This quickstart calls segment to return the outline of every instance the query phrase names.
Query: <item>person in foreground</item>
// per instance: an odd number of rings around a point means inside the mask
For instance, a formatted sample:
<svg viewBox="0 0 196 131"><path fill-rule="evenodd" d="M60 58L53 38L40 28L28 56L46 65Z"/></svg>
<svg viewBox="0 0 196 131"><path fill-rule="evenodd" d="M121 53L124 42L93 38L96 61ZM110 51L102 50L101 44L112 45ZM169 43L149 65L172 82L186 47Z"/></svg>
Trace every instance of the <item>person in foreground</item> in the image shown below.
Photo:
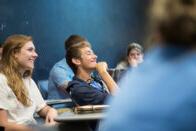
<svg viewBox="0 0 196 131"><path fill-rule="evenodd" d="M196 0L154 0L151 7L152 11L150 16L152 16L151 26L155 42L159 44L150 51L146 56L145 63L138 69L133 72L128 72L119 85L119 87L123 87L111 102L111 107L106 116L107 116L106 120L100 125L100 131L120 131L118 130L127 131L195 131L196 127L195 123L196 119L196 69L195 71L196 63Z"/></svg>
<svg viewBox="0 0 196 131"><path fill-rule="evenodd" d="M5 127L5 130L31 130L27 125L37 124L33 116L36 111L40 116L45 117L45 124L53 124L55 123L53 119L57 116L56 110L46 105L35 83L31 77L34 66L34 62L38 55L36 53L32 38L29 36L17 34L18 35L12 35L8 37L5 41L3 45L3 50L0 69L0 126Z"/></svg>
<svg viewBox="0 0 196 131"><path fill-rule="evenodd" d="M97 57L92 50L89 42L88 41L84 41L74 45L70 47L67 51L66 58L67 62L72 69L75 75L72 81L68 83L68 92L70 92L71 96L76 103L80 105L89 105L104 104L104 103L106 99L109 94L103 84L102 80L103 80L107 87L111 95L114 95L117 87L117 85L111 77L107 71L107 64L104 62L98 62L97 64ZM99 75L100 75L101 79L96 78L91 75L93 71L94 71L97 70Z"/></svg>

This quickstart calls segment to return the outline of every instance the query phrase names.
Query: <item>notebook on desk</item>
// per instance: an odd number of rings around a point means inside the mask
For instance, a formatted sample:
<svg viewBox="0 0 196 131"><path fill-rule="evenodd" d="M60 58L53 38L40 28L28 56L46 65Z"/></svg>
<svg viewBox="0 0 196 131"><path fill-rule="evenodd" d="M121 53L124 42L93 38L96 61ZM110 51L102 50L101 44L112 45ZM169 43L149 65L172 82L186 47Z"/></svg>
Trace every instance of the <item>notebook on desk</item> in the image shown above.
<svg viewBox="0 0 196 131"><path fill-rule="evenodd" d="M96 113L101 112L109 108L109 105L87 105L83 106L78 106L74 108L74 113L80 114L91 113Z"/></svg>

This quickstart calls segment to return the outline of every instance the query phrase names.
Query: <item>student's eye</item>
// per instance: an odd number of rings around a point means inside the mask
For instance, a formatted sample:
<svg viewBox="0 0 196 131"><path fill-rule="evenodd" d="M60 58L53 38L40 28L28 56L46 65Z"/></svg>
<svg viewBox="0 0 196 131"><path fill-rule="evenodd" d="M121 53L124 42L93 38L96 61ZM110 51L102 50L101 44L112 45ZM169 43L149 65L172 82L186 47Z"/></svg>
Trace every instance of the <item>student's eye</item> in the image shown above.
<svg viewBox="0 0 196 131"><path fill-rule="evenodd" d="M92 52L87 52L87 55L91 55L95 53Z"/></svg>
<svg viewBox="0 0 196 131"><path fill-rule="evenodd" d="M29 48L26 50L30 51L34 51L34 48Z"/></svg>

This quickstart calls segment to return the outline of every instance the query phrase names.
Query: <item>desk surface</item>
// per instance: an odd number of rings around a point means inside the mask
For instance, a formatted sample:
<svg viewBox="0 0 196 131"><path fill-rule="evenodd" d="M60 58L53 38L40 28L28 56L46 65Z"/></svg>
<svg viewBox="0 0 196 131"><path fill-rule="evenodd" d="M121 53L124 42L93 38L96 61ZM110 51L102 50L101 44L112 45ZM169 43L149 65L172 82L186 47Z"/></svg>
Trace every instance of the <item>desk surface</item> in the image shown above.
<svg viewBox="0 0 196 131"><path fill-rule="evenodd" d="M100 120L105 118L105 114L103 113L96 113L80 114L76 114L72 112L65 112L55 118L55 121L60 122L69 122L73 121L71 122L76 121L87 121L96 120Z"/></svg>

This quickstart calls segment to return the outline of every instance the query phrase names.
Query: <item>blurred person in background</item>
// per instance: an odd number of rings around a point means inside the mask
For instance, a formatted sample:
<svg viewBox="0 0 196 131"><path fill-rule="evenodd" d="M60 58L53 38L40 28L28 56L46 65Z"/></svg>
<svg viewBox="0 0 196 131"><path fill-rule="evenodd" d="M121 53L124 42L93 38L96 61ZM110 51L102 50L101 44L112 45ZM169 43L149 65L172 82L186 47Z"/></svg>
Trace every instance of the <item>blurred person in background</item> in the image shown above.
<svg viewBox="0 0 196 131"><path fill-rule="evenodd" d="M127 50L127 54L125 60L121 61L117 66L116 69L123 69L125 70L131 67L136 67L141 63L143 62L143 50L142 46L136 43L131 43L129 44L128 45Z"/></svg>
<svg viewBox="0 0 196 131"><path fill-rule="evenodd" d="M126 55L127 54L125 58L119 63L118 64L115 69L113 69L109 70L110 73L113 78L116 82L118 82L122 79L124 75L127 71L129 68L129 70L134 69L140 65L143 61L143 47L137 43L129 43L127 47L127 51Z"/></svg>

